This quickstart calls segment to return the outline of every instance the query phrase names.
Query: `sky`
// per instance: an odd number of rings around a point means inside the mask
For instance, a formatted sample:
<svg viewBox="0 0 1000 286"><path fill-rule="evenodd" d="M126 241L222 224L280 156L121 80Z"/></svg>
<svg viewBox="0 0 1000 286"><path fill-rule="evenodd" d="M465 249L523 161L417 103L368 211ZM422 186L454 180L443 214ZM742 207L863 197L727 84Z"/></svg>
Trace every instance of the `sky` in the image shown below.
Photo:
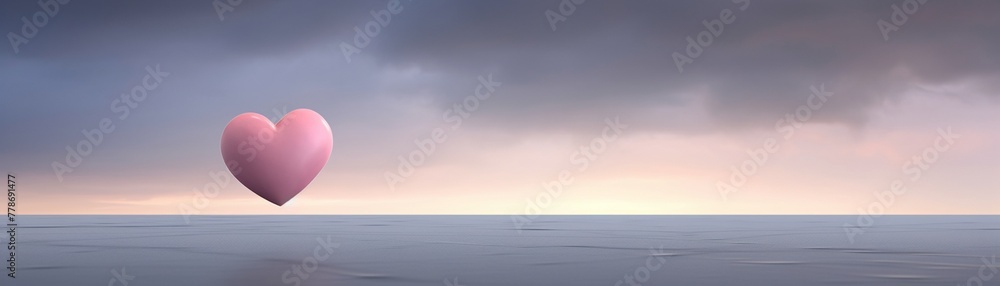
<svg viewBox="0 0 1000 286"><path fill-rule="evenodd" d="M530 216L544 214L998 214L1000 161L1000 55L1000 1L582 1L149 1L2 1L0 28L8 41L0 49L0 169L16 175L18 212L28 214L506 214ZM308 187L283 207L272 205L246 189L227 172L218 147L223 128L238 113L257 112L275 120L295 108L313 109L329 122L335 143L329 162ZM438 129L446 139L420 147ZM84 154L80 160L67 160L70 149ZM88 139L93 149L78 148Z"/></svg>

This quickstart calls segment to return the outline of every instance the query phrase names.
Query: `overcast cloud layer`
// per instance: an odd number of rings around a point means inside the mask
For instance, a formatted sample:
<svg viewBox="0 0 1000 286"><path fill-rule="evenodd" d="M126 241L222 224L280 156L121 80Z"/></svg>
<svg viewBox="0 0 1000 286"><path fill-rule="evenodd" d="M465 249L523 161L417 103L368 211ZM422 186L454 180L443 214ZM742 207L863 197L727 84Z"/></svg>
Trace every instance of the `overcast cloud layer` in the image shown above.
<svg viewBox="0 0 1000 286"><path fill-rule="evenodd" d="M402 10L358 53L345 60L341 43L354 44L355 30L374 20L369 11L385 9L387 1L245 1L220 17L212 1L70 1L25 43L0 48L0 132L0 166L32 178L39 199L92 192L98 196L142 200L184 192L220 165L217 138L230 118L247 110L271 116L297 108L311 108L324 115L331 124L336 141L333 159L324 174L340 177L330 184L352 181L327 197L362 199L383 188L384 171L396 169L397 157L413 150L413 140L447 124L441 114L474 93L481 75L502 83L495 95L482 104L427 164L427 169L449 166L472 172L453 175L471 179L502 163L489 160L491 153L523 158L547 149L540 147L517 153L524 145L569 140L566 154L598 133L605 117L629 122L629 138L650 149L666 135L667 141L709 140L689 148L749 148L759 146L754 136L773 132L776 121L807 102L811 87L821 85L836 94L806 124L836 128L834 137L875 136L912 127L932 133L940 126L932 118L956 118L978 107L995 114L1000 78L1000 1L926 1L896 30L884 35L877 23L882 20L892 23L893 7L906 1L756 1L643 1L585 1L553 27L545 11L559 12L561 1L401 1ZM53 173L51 163L65 160L65 147L84 138L80 130L97 128L101 118L113 118L117 129L61 183ZM111 108L115 100L141 82L149 65L170 74L122 121ZM735 19L680 72L671 54L685 52L688 37L695 37L727 8ZM0 32L21 34L23 21L42 9L35 1L4 1L0 6ZM885 118L886 108L906 106L918 93L922 102L959 102L951 109L929 110L897 123ZM553 172L514 178L499 176L484 179L529 186ZM965 121L970 129L988 132L999 115ZM956 168L993 170L997 165L977 161ZM676 162L656 162L647 168L674 168ZM134 191L144 185L169 186L157 191ZM838 145L839 150L858 150L857 141ZM724 178L728 163L711 166ZM451 189L446 180L427 188ZM236 185L230 198L246 198ZM53 211L41 202L34 202L39 212ZM984 133L981 140L992 143L996 134ZM515 198L508 209L517 210L523 200ZM703 185L714 196L713 179ZM739 155L718 162L739 163Z"/></svg>

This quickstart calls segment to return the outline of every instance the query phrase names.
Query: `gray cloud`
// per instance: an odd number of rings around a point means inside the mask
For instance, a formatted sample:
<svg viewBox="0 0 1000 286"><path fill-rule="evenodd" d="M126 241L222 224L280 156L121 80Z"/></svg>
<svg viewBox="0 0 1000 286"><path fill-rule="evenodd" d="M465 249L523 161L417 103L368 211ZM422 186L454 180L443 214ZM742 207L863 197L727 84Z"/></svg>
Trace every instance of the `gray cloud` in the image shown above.
<svg viewBox="0 0 1000 286"><path fill-rule="evenodd" d="M108 141L104 156L127 158L151 146L181 150L169 155L135 158L181 162L184 153L211 154L217 151L217 135L229 118L243 111L266 112L275 107L311 107L327 115L336 130L340 150L356 164L390 158L409 146L407 142L440 122L440 113L473 92L478 75L492 74L504 86L475 116L475 129L518 135L547 132L587 133L606 116L623 116L638 130L653 132L696 133L772 127L775 120L804 102L811 85L824 84L838 95L815 120L860 127L882 102L899 97L916 84L939 84L968 79L993 81L1000 70L998 6L996 1L928 2L885 42L875 22L889 18L891 6L904 1L753 1L745 12L729 1L586 1L553 32L543 12L558 9L559 1L403 1L404 12L393 16L392 22L350 64L345 61L337 45L354 37L353 27L371 21L370 10L384 8L384 2L350 1L244 1L220 23L210 1L132 1L70 2L16 54L8 45L0 55L0 84L3 88L0 132L18 135L0 145L0 154L42 170L61 156L63 146L81 139L80 129L95 127L98 120L112 115L109 103L141 79L144 66L160 64L173 75ZM716 19L722 9L735 9L736 20L680 74L670 54L684 51L687 38L705 30L702 21ZM0 32L20 31L20 18L40 10L34 1L6 1L0 5ZM687 115L669 113L679 109L705 113L704 118L685 119ZM996 84L983 86L983 94L996 94Z"/></svg>

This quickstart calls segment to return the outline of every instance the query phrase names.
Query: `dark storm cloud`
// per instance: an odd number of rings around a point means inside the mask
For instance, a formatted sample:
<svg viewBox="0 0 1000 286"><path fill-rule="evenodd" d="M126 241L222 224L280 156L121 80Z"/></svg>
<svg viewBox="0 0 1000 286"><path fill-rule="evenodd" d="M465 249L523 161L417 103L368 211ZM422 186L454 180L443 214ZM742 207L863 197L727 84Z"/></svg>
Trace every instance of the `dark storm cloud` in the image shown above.
<svg viewBox="0 0 1000 286"><path fill-rule="evenodd" d="M433 21L414 20L393 33L407 36L387 36L373 49L384 63L438 67L464 73L493 68L497 77L519 91L504 93L502 107L484 112L497 124L519 128L565 128L594 113L613 114L652 112L650 107L676 105L672 97L704 86L709 110L716 127L727 129L759 126L770 127L778 117L804 103L810 86L824 84L838 95L817 117L821 121L859 125L865 121L869 110L919 83L934 84L997 73L1000 62L994 51L1000 46L1000 22L991 14L999 8L996 2L931 2L920 7L898 31L890 32L887 42L876 24L881 18L891 22L892 5L903 5L903 1L753 1L745 12L729 1L665 1L655 2L587 1L552 32L541 11L558 8L558 2L534 3L512 7L497 3L450 3L418 11ZM717 19L722 9L734 10L735 20L680 73L670 55L674 52L684 53L688 38L704 30L703 21ZM650 128L665 127L658 122L636 122ZM448 7L464 13L432 13Z"/></svg>
<svg viewBox="0 0 1000 286"><path fill-rule="evenodd" d="M140 138L141 130L183 124L202 128L193 138L210 137L237 111L265 111L289 102L294 107L328 105L338 119L359 130L374 126L388 130L382 137L411 141L412 133L393 133L414 116L384 106L421 91L433 104L432 117L473 93L478 75L490 74L504 85L476 114L476 128L518 134L525 132L588 132L606 116L621 116L640 130L689 133L750 128L771 128L777 119L805 102L810 86L823 84L836 95L815 120L861 126L870 111L917 84L937 84L966 79L989 79L1000 71L1000 25L995 14L1000 4L994 1L928 1L885 41L876 23L905 1L752 1L745 11L731 1L586 1L552 31L545 10L559 11L560 1L402 1L403 9L349 64L345 61L339 44L354 42L354 28L372 20L369 10L385 9L385 1L244 1L220 21L211 1L71 1L15 53L9 44L0 55L4 134L18 133L25 139L0 146L0 154L43 152L54 160L62 146L80 139L79 129L92 128L101 117L110 116L109 103L141 78L144 66L161 64L174 74L159 103L144 106L146 115L121 128ZM706 29L701 21L718 19L721 10L731 9L736 19L680 73L670 54L685 50L688 38ZM3 1L0 32L21 32L21 18L41 10L35 1ZM435 75L416 82L381 78L386 71L411 69ZM677 120L669 108L705 109L707 120ZM186 118L176 118L180 109Z"/></svg>

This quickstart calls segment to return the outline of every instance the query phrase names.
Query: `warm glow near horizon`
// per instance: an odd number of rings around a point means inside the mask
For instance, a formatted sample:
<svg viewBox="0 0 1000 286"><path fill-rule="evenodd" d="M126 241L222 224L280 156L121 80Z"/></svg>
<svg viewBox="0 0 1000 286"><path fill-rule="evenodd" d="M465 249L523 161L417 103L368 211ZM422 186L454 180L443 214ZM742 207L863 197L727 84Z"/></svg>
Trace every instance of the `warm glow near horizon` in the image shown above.
<svg viewBox="0 0 1000 286"><path fill-rule="evenodd" d="M195 195L212 182L206 169L175 173L177 180L117 177L113 186L99 178L75 177L61 184L34 184L52 174L24 174L23 193L26 214L183 214L182 208L195 209L198 214L509 214L514 215L539 214L853 214L879 200L876 194L889 190L892 180L904 179L909 190L885 211L890 214L997 214L988 202L998 198L984 185L958 179L994 169L962 171L960 166L991 166L992 162L983 157L999 139L990 133L988 121L995 110L992 106L969 107L959 100L916 97L893 106L862 129L840 124L807 124L798 129L790 139L784 139L779 132L760 130L729 134L674 135L629 129L582 171L570 160L575 146L588 142L557 135L537 134L510 145L483 146L474 131L454 136L431 161L417 169L411 177L391 190L379 172L353 171L335 158L310 186L285 206L278 207L263 201L234 180L220 190L217 197L205 200ZM921 126L892 126L897 122L918 122L925 119L920 113L929 108L952 115L935 126L951 126L962 138L917 180L912 182L902 166L912 157L933 146L938 131ZM723 198L716 183L728 181L734 167L750 158L745 149L758 148L767 137L780 141L779 148L739 189ZM72 191L59 196L36 194L31 189L65 188ZM554 183L562 170L573 176L571 184ZM562 188L562 192L546 192L545 183L552 189ZM964 198L980 194L978 199Z"/></svg>

